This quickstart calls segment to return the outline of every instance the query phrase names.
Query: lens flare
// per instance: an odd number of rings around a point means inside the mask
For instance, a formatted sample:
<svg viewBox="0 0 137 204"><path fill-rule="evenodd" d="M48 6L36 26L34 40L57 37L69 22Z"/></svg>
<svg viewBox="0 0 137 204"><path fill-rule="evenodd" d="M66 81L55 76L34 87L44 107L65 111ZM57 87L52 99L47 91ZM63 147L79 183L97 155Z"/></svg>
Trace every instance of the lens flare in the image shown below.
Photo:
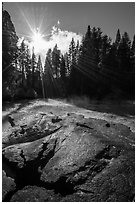
<svg viewBox="0 0 137 204"><path fill-rule="evenodd" d="M39 52L41 48L42 46L43 48L43 45L45 42L44 38L42 37L44 37L40 32L38 29L35 31L33 31L32 40L32 44L35 50L35 52Z"/></svg>

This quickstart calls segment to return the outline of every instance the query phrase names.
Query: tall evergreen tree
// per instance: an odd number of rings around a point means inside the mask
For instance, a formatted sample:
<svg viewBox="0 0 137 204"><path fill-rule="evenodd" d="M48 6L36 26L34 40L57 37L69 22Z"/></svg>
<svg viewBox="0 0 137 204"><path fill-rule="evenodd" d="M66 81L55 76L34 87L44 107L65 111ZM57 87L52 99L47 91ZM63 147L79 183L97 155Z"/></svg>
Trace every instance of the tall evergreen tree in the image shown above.
<svg viewBox="0 0 137 204"><path fill-rule="evenodd" d="M87 29L87 31L85 35L82 40L82 44L81 49L82 56L90 55L91 53L91 31L90 24Z"/></svg>
<svg viewBox="0 0 137 204"><path fill-rule="evenodd" d="M80 55L80 46L79 39L77 42L75 52L76 52L75 56L76 54L76 64L78 64L78 62Z"/></svg>
<svg viewBox="0 0 137 204"><path fill-rule="evenodd" d="M131 67L131 71L134 72L135 72L135 35L134 35L131 47L130 55Z"/></svg>
<svg viewBox="0 0 137 204"><path fill-rule="evenodd" d="M41 57L39 54L38 58L37 67L36 66L35 77L35 89L39 95L40 96L42 96L42 73L43 75L42 66Z"/></svg>
<svg viewBox="0 0 137 204"><path fill-rule="evenodd" d="M130 93L132 97L135 97L135 35L134 35L131 48L130 56L131 70L130 85Z"/></svg>
<svg viewBox="0 0 137 204"><path fill-rule="evenodd" d="M132 44L131 49L132 54L133 53L134 56L135 54L135 35L134 35Z"/></svg>
<svg viewBox="0 0 137 204"><path fill-rule="evenodd" d="M119 28L116 35L115 43L117 47L118 46L121 40L121 36Z"/></svg>
<svg viewBox="0 0 137 204"><path fill-rule="evenodd" d="M2 80L3 80L2 84L3 92L3 97L6 90L6 88L11 89L12 89L12 84L14 87L16 72L16 67L17 49L18 51L17 44L18 38L15 31L15 28L11 20L11 18L9 14L6 10L2 9Z"/></svg>
<svg viewBox="0 0 137 204"><path fill-rule="evenodd" d="M24 86L25 76L25 66L26 54L26 50L24 40L21 42L20 51L20 59L19 57L20 61L20 66L22 77L22 88Z"/></svg>
<svg viewBox="0 0 137 204"><path fill-rule="evenodd" d="M66 75L66 77L69 77L70 71L70 69L69 56L67 52L64 54L65 63Z"/></svg>
<svg viewBox="0 0 137 204"><path fill-rule="evenodd" d="M31 57L30 50L28 46L26 46L26 54L25 67L26 73L27 87L30 88L31 86L31 73L32 75L31 70Z"/></svg>
<svg viewBox="0 0 137 204"><path fill-rule="evenodd" d="M102 39L100 53L100 57L98 67L101 68L105 67L108 63L109 58L108 57L111 47L111 40L107 35L103 35L105 36L102 36Z"/></svg>
<svg viewBox="0 0 137 204"><path fill-rule="evenodd" d="M33 46L32 53L32 59L31 63L32 71L32 78L31 82L32 80L32 85L31 85L34 90L35 76L36 62L36 57L34 52L34 48Z"/></svg>
<svg viewBox="0 0 137 204"><path fill-rule="evenodd" d="M119 60L119 68L120 70L118 71L129 71L130 69L130 50L131 42L127 33L128 32L125 32L122 37L118 48L118 56L117 56Z"/></svg>
<svg viewBox="0 0 137 204"><path fill-rule="evenodd" d="M76 50L74 38L72 38L72 39L69 46L69 53L68 51L69 58L70 68L70 70L72 65L76 64L76 52L75 48Z"/></svg>
<svg viewBox="0 0 137 204"><path fill-rule="evenodd" d="M41 56L39 54L38 59L37 68L38 76L38 80L41 80L42 67Z"/></svg>
<svg viewBox="0 0 137 204"><path fill-rule="evenodd" d="M56 79L57 78L58 78L60 74L59 71L60 73L60 51L57 46L57 43L53 49L52 56L52 67L53 73Z"/></svg>
<svg viewBox="0 0 137 204"><path fill-rule="evenodd" d="M77 76L76 63L76 50L74 38L72 38L71 42L70 42L68 54L69 64L69 75L68 73L69 77L69 88L68 86L69 93L73 92L73 94L75 93L76 89L76 83L75 83L77 80L76 81ZM75 85L74 87L74 82L75 84Z"/></svg>
<svg viewBox="0 0 137 204"><path fill-rule="evenodd" d="M65 82L66 80L66 69L64 56L62 55L61 59L60 68L60 72L62 81Z"/></svg>
<svg viewBox="0 0 137 204"><path fill-rule="evenodd" d="M77 79L77 75L76 62L76 48L74 38L72 38L71 42L70 42L68 54L69 64L69 88L68 86L69 93L70 93L74 94L76 91L77 87L76 83L77 81L76 77Z"/></svg>
<svg viewBox="0 0 137 204"><path fill-rule="evenodd" d="M44 82L45 92L46 98L53 97L52 89L52 85L53 77L51 69L52 69L52 51L50 48L47 52L44 66Z"/></svg>

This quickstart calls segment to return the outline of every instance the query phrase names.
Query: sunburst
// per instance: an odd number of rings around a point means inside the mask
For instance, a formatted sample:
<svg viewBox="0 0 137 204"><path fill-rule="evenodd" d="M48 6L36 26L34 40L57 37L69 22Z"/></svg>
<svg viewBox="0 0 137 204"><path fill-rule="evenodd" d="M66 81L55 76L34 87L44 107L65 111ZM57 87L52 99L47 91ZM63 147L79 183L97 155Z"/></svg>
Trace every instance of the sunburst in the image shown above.
<svg viewBox="0 0 137 204"><path fill-rule="evenodd" d="M32 39L32 46L34 47L35 51L35 52L39 52L40 50L43 46L45 44L44 35L42 35L38 28L37 29L33 31L31 39Z"/></svg>

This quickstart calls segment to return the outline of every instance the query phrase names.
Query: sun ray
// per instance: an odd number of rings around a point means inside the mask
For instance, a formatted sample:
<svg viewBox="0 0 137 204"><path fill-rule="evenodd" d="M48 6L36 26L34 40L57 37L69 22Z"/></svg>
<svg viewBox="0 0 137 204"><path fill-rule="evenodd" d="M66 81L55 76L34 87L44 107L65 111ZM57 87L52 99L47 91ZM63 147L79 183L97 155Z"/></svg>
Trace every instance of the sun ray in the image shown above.
<svg viewBox="0 0 137 204"><path fill-rule="evenodd" d="M31 25L25 15L23 11L20 9L21 13L25 20L28 26L33 33L33 27L32 29Z"/></svg>
<svg viewBox="0 0 137 204"><path fill-rule="evenodd" d="M45 12L41 14L40 19L41 19L39 24L39 28L41 31L41 26L43 25L43 21L45 17Z"/></svg>
<svg viewBox="0 0 137 204"><path fill-rule="evenodd" d="M27 35L23 33L24 34L18 33L18 35L22 37L23 36L28 38L31 39L31 36L29 35Z"/></svg>
<svg viewBox="0 0 137 204"><path fill-rule="evenodd" d="M42 35L38 28L36 29L34 29L32 35L32 39L31 37L32 41L32 45L34 48L37 54L41 49L42 49L45 44L45 41L43 37L45 36L43 35Z"/></svg>
<svg viewBox="0 0 137 204"><path fill-rule="evenodd" d="M31 24L22 10L18 4L17 4L19 11L20 9L21 14L23 17L23 18L27 24L31 31L32 33L33 29L31 25Z"/></svg>

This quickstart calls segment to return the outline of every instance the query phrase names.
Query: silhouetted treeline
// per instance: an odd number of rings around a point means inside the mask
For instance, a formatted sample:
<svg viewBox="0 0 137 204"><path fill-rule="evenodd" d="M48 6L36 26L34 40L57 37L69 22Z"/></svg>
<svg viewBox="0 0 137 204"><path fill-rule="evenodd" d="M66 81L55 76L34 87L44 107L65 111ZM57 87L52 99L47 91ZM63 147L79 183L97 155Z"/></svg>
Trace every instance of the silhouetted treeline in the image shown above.
<svg viewBox="0 0 137 204"><path fill-rule="evenodd" d="M92 27L88 26L86 33L81 42L77 41L77 44L74 39L70 43L69 50L63 55L56 44L53 49L49 49L47 53L45 53L45 61L43 66L42 64L40 56L36 57L34 47L31 52L23 40L20 46L16 45L18 37L17 36L9 15L6 11L3 11L2 31L3 33L3 44L2 51L3 65L2 69L3 75L3 98L7 98L11 97L20 99L24 98L47 97L45 98L68 97L76 95L80 96L85 95L94 98L101 99L105 97L116 98L122 98L133 99L135 95L135 36L132 41L130 40L127 31L122 35L120 34L120 30L117 31L115 40L113 43L108 36L103 34L100 28Z"/></svg>
<svg viewBox="0 0 137 204"><path fill-rule="evenodd" d="M110 38L106 35L103 35L101 29L93 27L92 30L89 25L87 31L78 50L78 52L74 50L77 50L75 45L72 46L74 51L70 54L75 56L73 60L71 60L70 68L71 72L70 73L69 80L68 93L71 94L83 95L87 95L91 97L103 98L107 95L118 97L122 97L127 98L134 97L135 87L135 36L132 42L131 42L127 33L126 32L121 36L119 29L118 30L116 36L115 42L111 42ZM77 54L74 53L78 53L78 57L77 59Z"/></svg>

